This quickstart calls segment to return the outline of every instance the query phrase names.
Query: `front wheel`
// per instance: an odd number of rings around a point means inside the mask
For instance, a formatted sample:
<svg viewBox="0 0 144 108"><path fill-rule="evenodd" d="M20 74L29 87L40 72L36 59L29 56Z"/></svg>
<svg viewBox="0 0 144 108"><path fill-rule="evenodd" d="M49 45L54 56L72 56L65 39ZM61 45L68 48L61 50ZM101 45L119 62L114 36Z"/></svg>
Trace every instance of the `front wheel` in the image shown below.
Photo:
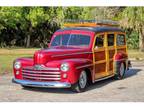
<svg viewBox="0 0 144 108"><path fill-rule="evenodd" d="M78 92L76 93L84 92L87 86L87 76L86 71L82 71L80 75L80 77L77 83L72 85L71 89L73 90L71 91Z"/></svg>

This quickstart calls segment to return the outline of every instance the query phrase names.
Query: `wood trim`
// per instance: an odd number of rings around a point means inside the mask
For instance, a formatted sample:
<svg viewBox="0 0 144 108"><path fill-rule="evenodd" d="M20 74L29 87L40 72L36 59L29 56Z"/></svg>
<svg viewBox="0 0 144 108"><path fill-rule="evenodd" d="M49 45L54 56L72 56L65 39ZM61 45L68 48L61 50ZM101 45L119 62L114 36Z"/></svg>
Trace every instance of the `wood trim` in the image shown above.
<svg viewBox="0 0 144 108"><path fill-rule="evenodd" d="M99 77L101 79L100 77L104 76L108 76L108 77L112 75L113 77L114 75L115 70L114 67L114 63L113 58L109 58L109 51L114 50L115 50L115 52L114 57L115 55L116 54L118 49L122 49L126 48L127 51L127 49L126 45L122 46L117 46L117 42L116 44L117 38L117 34L122 34L126 35L126 33L122 32L118 32L112 31L114 32L108 32L96 33L94 38L92 50L93 54L93 61L94 65L93 69L94 67L93 72L94 70L93 75L94 73L93 81L98 78L99 81ZM100 47L97 49L95 49L95 43L97 36L98 36L100 35L104 35L104 47ZM98 74L95 73L95 66L96 64L100 64L102 63L106 63L106 72L101 72L101 75L100 73ZM98 52L102 52L100 51L105 51L105 58L104 60L96 61L95 60L95 53ZM108 46L107 43L108 38L107 34L114 34L114 46ZM109 65L111 64L109 64L112 60L113 62L113 70L110 70L109 72ZM126 39L126 36L125 37Z"/></svg>
<svg viewBox="0 0 144 108"><path fill-rule="evenodd" d="M108 60L110 61L109 62L113 61L113 58L112 58Z"/></svg>
<svg viewBox="0 0 144 108"><path fill-rule="evenodd" d="M126 48L126 45L122 45L124 46L117 46L116 49L122 49Z"/></svg>
<svg viewBox="0 0 144 108"><path fill-rule="evenodd" d="M96 36L95 35L92 48L93 58L93 64L95 63L95 48L94 50L96 40ZM94 64L93 66L92 79L94 82L95 78L95 66Z"/></svg>
<svg viewBox="0 0 144 108"><path fill-rule="evenodd" d="M106 62L106 60L101 60L94 63L96 65L97 64L101 64Z"/></svg>
<svg viewBox="0 0 144 108"><path fill-rule="evenodd" d="M96 79L93 83L97 82L98 81L99 81L110 78L114 76L114 74L104 77Z"/></svg>
<svg viewBox="0 0 144 108"><path fill-rule="evenodd" d="M93 53L93 65L94 63L93 69L94 67L93 72L93 77L92 77L94 82L95 79L97 79L97 75L99 76L100 77L101 76L102 78L102 74L100 74L98 75L98 73L96 73L95 67L96 69L96 64L106 63L105 62L107 61L104 59L105 60L95 61L95 53L105 51L106 53L105 42L105 33L97 33L95 37L94 36L93 47L92 51ZM100 35L104 35L104 46L102 47L100 47L96 49L95 46L96 38Z"/></svg>
<svg viewBox="0 0 144 108"><path fill-rule="evenodd" d="M115 50L115 46L111 46L107 48L109 49L107 50Z"/></svg>
<svg viewBox="0 0 144 108"><path fill-rule="evenodd" d="M95 49L97 48L94 48L94 52L98 52L105 51L105 47L98 47L100 48Z"/></svg>
<svg viewBox="0 0 144 108"><path fill-rule="evenodd" d="M106 36L110 33L105 33L105 45L106 49L105 53L106 57L106 73L108 76L109 72L109 54L108 41L108 36Z"/></svg>
<svg viewBox="0 0 144 108"><path fill-rule="evenodd" d="M126 33L124 32L114 32L117 34L121 34L126 35Z"/></svg>

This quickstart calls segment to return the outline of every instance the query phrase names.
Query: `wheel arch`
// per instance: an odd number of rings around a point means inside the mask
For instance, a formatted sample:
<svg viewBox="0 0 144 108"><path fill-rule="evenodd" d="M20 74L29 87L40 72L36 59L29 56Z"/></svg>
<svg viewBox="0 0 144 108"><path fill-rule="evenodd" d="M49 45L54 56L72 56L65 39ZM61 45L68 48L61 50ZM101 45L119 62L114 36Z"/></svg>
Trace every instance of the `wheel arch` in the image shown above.
<svg viewBox="0 0 144 108"><path fill-rule="evenodd" d="M83 69L85 70L87 75L88 81L90 83L92 83L92 73L90 69L88 68Z"/></svg>

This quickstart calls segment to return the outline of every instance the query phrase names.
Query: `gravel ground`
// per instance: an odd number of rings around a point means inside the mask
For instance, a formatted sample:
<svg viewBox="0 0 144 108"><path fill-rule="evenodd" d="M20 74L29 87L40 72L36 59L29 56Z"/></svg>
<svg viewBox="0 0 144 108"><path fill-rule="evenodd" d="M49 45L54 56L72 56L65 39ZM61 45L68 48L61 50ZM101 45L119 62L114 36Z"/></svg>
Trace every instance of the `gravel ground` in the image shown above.
<svg viewBox="0 0 144 108"><path fill-rule="evenodd" d="M11 81L11 80L13 76L9 74L10 75L6 75L0 76L0 102L62 102L60 101L73 102L98 102L98 101L105 102L117 101L124 102L144 102L144 61L133 61L132 64L133 64L133 68L129 70L126 74L124 79L122 80L115 80L111 78L103 81L97 82L89 87L87 91L83 93L74 93L72 92L68 89L53 89L37 88L25 89L20 86L21 85L13 84Z"/></svg>

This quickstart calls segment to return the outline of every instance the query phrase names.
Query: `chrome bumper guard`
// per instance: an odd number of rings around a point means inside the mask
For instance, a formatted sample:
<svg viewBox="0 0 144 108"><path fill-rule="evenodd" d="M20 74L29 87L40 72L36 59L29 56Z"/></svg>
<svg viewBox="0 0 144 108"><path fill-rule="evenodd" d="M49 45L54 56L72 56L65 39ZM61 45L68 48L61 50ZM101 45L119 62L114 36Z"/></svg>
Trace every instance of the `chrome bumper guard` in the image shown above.
<svg viewBox="0 0 144 108"><path fill-rule="evenodd" d="M60 82L38 82L26 80L21 80L13 78L12 81L14 83L20 84L24 86L37 87L51 88L70 88L71 86L71 84L70 83Z"/></svg>

